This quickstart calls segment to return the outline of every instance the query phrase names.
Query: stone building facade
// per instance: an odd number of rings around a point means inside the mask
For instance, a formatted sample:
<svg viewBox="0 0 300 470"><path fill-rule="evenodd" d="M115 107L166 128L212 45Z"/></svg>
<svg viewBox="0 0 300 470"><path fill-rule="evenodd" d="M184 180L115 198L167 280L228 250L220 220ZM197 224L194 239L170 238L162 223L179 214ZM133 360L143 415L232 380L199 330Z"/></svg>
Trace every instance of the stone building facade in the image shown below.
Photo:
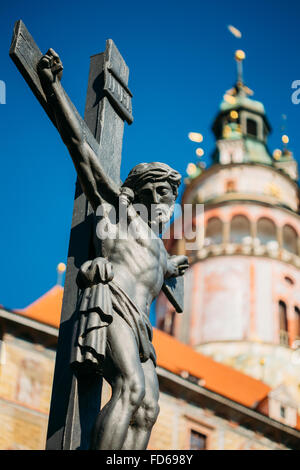
<svg viewBox="0 0 300 470"><path fill-rule="evenodd" d="M0 343L0 450L39 450L44 448L45 443L55 358L55 352L58 332L56 323L54 327L51 319L43 324L46 304L48 309L56 309L59 313L62 296L62 287L56 286L48 295L46 299L42 299L37 310L35 304L31 310L18 312L0 308L0 330L1 334Z"/></svg>

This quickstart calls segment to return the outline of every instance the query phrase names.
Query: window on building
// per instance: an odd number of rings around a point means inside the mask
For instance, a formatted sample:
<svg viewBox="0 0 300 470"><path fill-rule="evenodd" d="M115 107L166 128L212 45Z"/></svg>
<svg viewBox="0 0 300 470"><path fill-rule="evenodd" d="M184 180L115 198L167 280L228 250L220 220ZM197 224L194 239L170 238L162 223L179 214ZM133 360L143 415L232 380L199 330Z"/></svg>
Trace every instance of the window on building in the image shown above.
<svg viewBox="0 0 300 470"><path fill-rule="evenodd" d="M270 219L265 217L261 217L257 222L257 238L260 240L261 244L266 245L270 242L275 241L277 241L277 236L275 223Z"/></svg>
<svg viewBox="0 0 300 470"><path fill-rule="evenodd" d="M296 284L295 283L295 282L291 277L287 276L285 276L284 279L287 283L287 284L292 285Z"/></svg>
<svg viewBox="0 0 300 470"><path fill-rule="evenodd" d="M235 192L236 190L236 181L231 179L230 179L225 182L225 191L230 193L231 192Z"/></svg>
<svg viewBox="0 0 300 470"><path fill-rule="evenodd" d="M257 122L255 120L251 119L247 119L247 134L252 136L257 137Z"/></svg>
<svg viewBox="0 0 300 470"><path fill-rule="evenodd" d="M190 434L190 450L206 450L207 448L207 436L195 430L191 429Z"/></svg>
<svg viewBox="0 0 300 470"><path fill-rule="evenodd" d="M250 223L247 217L246 217L242 215L237 215L232 218L231 222L230 235L230 239L232 243L243 243L244 238L250 236Z"/></svg>
<svg viewBox="0 0 300 470"><path fill-rule="evenodd" d="M285 410L286 411L284 406L281 405L280 408L280 414L281 418L285 418L286 414Z"/></svg>
<svg viewBox="0 0 300 470"><path fill-rule="evenodd" d="M279 320L280 340L280 344L285 345L283 346L288 346L289 342L288 331L287 308L286 303L281 300L280 300L278 305L279 307Z"/></svg>
<svg viewBox="0 0 300 470"><path fill-rule="evenodd" d="M209 239L209 244L218 244L222 243L223 239L223 225L222 221L218 218L217 217L213 217L208 220L206 227L205 233L205 237L208 241Z"/></svg>
<svg viewBox="0 0 300 470"><path fill-rule="evenodd" d="M297 254L298 252L297 248L298 238L297 233L295 229L289 225L285 225L283 228L283 248L292 253Z"/></svg>

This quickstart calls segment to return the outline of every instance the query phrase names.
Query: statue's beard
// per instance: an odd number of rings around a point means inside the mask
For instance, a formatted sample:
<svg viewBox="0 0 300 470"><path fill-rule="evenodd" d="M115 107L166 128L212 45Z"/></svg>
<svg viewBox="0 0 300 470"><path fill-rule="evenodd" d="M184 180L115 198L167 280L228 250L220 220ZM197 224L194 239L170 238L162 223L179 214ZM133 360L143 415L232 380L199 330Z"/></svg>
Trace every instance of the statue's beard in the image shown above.
<svg viewBox="0 0 300 470"><path fill-rule="evenodd" d="M158 231L160 232L169 221L170 220L172 216L174 211L175 204L174 202L171 206L167 204L157 204L153 205L149 222L150 222L151 227L154 231Z"/></svg>

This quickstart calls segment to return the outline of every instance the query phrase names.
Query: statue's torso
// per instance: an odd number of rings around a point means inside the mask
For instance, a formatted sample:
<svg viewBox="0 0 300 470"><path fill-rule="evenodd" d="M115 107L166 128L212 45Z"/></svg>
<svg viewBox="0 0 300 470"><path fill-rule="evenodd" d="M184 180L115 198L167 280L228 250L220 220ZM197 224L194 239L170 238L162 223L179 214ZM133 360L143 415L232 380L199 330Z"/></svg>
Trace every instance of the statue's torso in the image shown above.
<svg viewBox="0 0 300 470"><path fill-rule="evenodd" d="M130 297L141 310L148 313L152 302L159 293L163 284L165 275L167 268L167 253L162 241L148 226L140 217L135 215L129 222L126 232L122 231L121 225L119 221L115 223L110 220L106 213L103 217L98 218L96 230L97 236L102 239L101 248L102 254L113 264L114 272L114 280ZM104 226L110 237L103 239L103 230Z"/></svg>

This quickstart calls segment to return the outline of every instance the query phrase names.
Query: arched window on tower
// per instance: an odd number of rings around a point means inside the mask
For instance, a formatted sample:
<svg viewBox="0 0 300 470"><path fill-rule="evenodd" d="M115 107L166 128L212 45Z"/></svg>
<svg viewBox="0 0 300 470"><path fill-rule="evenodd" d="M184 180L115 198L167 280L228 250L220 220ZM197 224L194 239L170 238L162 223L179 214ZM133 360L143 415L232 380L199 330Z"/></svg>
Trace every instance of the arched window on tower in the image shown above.
<svg viewBox="0 0 300 470"><path fill-rule="evenodd" d="M283 228L282 234L283 238L283 248L288 251L292 253L297 254L298 252L297 246L298 242L298 238L296 230L291 226L286 224Z"/></svg>
<svg viewBox="0 0 300 470"><path fill-rule="evenodd" d="M266 245L271 247L269 248L278 248L277 235L275 223L270 219L265 217L261 217L257 222L257 237L262 245Z"/></svg>
<svg viewBox="0 0 300 470"><path fill-rule="evenodd" d="M247 134L252 136L257 137L258 133L257 126L257 122L255 120L251 119L248 118L246 123L247 129Z"/></svg>
<svg viewBox="0 0 300 470"><path fill-rule="evenodd" d="M231 243L233 243L240 244L244 242L245 238L250 236L250 223L247 217L243 215L237 215L232 218L231 222L230 233L230 239Z"/></svg>
<svg viewBox="0 0 300 470"><path fill-rule="evenodd" d="M281 300L280 300L278 304L279 310L279 341L281 345L288 346L289 344L288 326L287 313L287 308L286 303Z"/></svg>
<svg viewBox="0 0 300 470"><path fill-rule="evenodd" d="M223 240L223 224L221 220L217 217L213 217L208 220L206 227L205 234L205 241L206 245L222 244Z"/></svg>

